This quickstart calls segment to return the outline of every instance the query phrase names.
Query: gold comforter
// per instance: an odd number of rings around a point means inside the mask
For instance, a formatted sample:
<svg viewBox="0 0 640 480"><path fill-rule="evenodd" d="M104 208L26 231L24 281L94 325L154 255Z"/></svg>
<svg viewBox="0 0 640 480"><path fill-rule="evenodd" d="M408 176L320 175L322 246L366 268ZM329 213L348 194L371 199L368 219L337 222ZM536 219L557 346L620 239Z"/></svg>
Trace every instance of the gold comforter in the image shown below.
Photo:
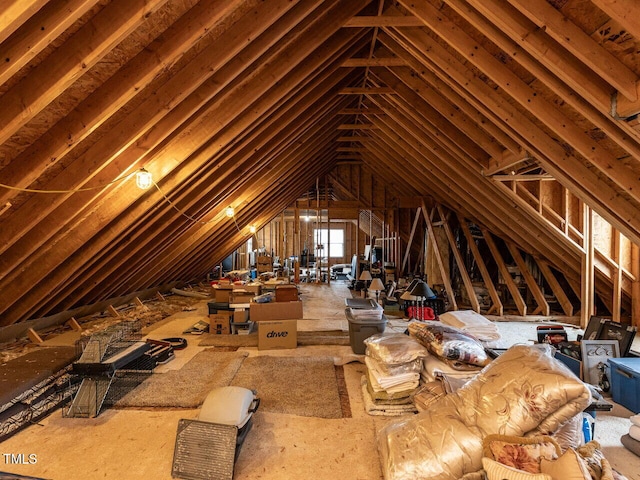
<svg viewBox="0 0 640 480"><path fill-rule="evenodd" d="M482 469L482 440L486 435L495 434L522 436L553 433L565 422L586 408L591 401L590 391L572 372L548 353L531 346L514 346L487 366L467 384L455 392L439 399L427 410L405 420L389 424L381 430L379 438L384 473L386 480L408 480L427 479L431 480L458 479L465 474Z"/></svg>

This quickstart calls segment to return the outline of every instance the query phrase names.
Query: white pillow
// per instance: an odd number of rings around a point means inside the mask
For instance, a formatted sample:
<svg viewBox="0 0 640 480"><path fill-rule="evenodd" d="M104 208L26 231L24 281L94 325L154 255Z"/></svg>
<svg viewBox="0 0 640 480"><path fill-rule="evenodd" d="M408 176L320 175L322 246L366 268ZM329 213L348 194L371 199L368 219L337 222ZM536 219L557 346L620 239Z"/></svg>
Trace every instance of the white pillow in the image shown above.
<svg viewBox="0 0 640 480"><path fill-rule="evenodd" d="M553 480L553 477L544 473L540 473L534 474L519 470L502 464L487 457L483 457L482 461L483 467L487 475L488 480Z"/></svg>
<svg viewBox="0 0 640 480"><path fill-rule="evenodd" d="M591 476L586 463L574 449L570 448L556 460L548 460L542 457L540 467L541 473L550 474L553 480L591 480Z"/></svg>

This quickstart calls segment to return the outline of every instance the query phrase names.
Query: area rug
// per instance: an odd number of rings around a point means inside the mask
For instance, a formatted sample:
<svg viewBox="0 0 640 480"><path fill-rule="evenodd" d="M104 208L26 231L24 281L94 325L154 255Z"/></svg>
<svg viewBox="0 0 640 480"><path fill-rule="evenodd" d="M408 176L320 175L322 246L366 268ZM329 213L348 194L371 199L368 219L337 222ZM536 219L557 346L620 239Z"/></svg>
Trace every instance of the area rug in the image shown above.
<svg viewBox="0 0 640 480"><path fill-rule="evenodd" d="M233 385L255 390L261 401L260 409L269 412L321 418L342 418L342 411L334 364L332 357L293 357L258 356L246 358L232 382Z"/></svg>
<svg viewBox="0 0 640 480"><path fill-rule="evenodd" d="M207 349L197 354L179 370L158 374L154 373L145 381L124 396L113 405L117 408L136 407L196 408L200 406L209 392L215 388L229 385L248 355L246 352L221 352L214 349Z"/></svg>
<svg viewBox="0 0 640 480"><path fill-rule="evenodd" d="M327 331L297 331L297 344L300 346L317 345L350 345L349 333L341 330L331 330ZM228 335L204 334L201 339L199 346L248 347L257 347L258 341L258 337L257 333L245 335Z"/></svg>

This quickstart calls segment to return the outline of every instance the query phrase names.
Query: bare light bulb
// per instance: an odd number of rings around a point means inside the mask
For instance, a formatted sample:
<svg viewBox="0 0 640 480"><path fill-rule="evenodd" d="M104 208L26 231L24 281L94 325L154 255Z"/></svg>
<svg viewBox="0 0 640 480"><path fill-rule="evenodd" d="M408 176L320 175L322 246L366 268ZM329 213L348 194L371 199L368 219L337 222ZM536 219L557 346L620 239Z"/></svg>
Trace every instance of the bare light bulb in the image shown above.
<svg viewBox="0 0 640 480"><path fill-rule="evenodd" d="M153 183L152 177L151 173L147 171L142 167L136 174L136 186L141 189L148 189Z"/></svg>

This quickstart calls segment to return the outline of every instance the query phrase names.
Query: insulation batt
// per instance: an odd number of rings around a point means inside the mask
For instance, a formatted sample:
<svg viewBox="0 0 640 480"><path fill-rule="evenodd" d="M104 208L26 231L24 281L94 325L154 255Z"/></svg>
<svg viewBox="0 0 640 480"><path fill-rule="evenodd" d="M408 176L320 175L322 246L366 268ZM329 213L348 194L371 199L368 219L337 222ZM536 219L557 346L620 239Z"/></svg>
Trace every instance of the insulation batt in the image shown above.
<svg viewBox="0 0 640 480"><path fill-rule="evenodd" d="M406 419L391 423L382 428L378 437L383 463L383 472L386 480L453 480L482 469L482 440L489 434L523 436L551 434L567 421L584 410L591 402L591 391L563 364L552 357L549 348L545 351L530 346L520 345L511 348L487 366L475 377L455 392L439 398L426 410Z"/></svg>

